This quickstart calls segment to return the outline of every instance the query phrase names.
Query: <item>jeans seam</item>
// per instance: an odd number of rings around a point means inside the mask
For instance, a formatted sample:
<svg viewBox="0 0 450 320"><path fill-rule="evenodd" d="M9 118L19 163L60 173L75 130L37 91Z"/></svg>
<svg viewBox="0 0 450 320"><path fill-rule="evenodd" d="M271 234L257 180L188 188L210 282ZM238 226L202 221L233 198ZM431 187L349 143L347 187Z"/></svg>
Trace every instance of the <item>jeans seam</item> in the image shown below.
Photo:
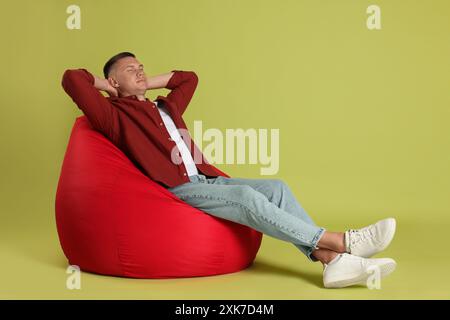
<svg viewBox="0 0 450 320"><path fill-rule="evenodd" d="M317 232L312 241L312 244L314 244L314 248L317 249L317 243L320 239L321 236L325 230L324 228L319 228L321 229Z"/></svg>
<svg viewBox="0 0 450 320"><path fill-rule="evenodd" d="M316 234L313 239L314 246L312 246L308 251L308 255L307 253L308 258L312 261L317 261L317 259L313 259L312 254L313 251L317 249L318 249L317 244L317 242L319 242L321 237L325 232L326 231L325 228L320 228L320 229Z"/></svg>
<svg viewBox="0 0 450 320"><path fill-rule="evenodd" d="M220 200L230 204L239 206L243 208L255 216L257 215L251 210L251 209L244 205L238 202L237 202L223 198L217 198L209 196L199 195L189 195L185 196L181 196L179 197L180 199L187 198L203 198L215 200ZM263 216L260 217L267 222L268 222L274 226L278 227L295 235L307 243L309 242L311 246L313 242L310 242L306 239L300 234L294 231L287 229L283 228L281 225L277 225L276 223L269 219L267 219ZM313 240L317 237L317 233L313 239Z"/></svg>

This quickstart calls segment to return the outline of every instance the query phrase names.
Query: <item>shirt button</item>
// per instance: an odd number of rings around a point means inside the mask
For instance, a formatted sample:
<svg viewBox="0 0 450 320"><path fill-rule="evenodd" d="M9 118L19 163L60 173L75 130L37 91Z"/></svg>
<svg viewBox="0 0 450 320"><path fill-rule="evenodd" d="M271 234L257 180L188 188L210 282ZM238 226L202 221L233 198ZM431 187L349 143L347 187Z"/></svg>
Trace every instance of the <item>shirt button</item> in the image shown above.
<svg viewBox="0 0 450 320"><path fill-rule="evenodd" d="M155 105L152 105L152 108L155 108Z"/></svg>
<svg viewBox="0 0 450 320"><path fill-rule="evenodd" d="M161 121L160 123L161 127L163 124Z"/></svg>
<svg viewBox="0 0 450 320"><path fill-rule="evenodd" d="M183 173L184 176L186 176L186 173Z"/></svg>
<svg viewBox="0 0 450 320"><path fill-rule="evenodd" d="M169 137L168 139L169 141L173 141L173 139Z"/></svg>

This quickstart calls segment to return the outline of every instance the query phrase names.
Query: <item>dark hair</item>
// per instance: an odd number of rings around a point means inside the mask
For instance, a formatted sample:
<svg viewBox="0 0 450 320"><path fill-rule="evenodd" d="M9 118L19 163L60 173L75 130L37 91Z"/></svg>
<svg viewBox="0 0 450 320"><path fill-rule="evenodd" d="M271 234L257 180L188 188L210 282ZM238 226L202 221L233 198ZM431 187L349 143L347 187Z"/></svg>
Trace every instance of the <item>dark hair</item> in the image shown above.
<svg viewBox="0 0 450 320"><path fill-rule="evenodd" d="M135 59L135 55L133 53L127 52L122 52L115 55L107 61L103 68L103 73L105 78L108 78L110 70L115 63L119 60L125 57L134 57Z"/></svg>

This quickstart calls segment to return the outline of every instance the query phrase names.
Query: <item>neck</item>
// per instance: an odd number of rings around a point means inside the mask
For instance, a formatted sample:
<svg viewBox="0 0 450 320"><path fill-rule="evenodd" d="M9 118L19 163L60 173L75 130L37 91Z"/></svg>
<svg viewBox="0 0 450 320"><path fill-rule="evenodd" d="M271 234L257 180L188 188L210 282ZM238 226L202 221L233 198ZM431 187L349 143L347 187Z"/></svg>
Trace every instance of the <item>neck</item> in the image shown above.
<svg viewBox="0 0 450 320"><path fill-rule="evenodd" d="M141 94L137 95L136 94L137 99L141 101L145 101L146 97L145 99L145 95Z"/></svg>

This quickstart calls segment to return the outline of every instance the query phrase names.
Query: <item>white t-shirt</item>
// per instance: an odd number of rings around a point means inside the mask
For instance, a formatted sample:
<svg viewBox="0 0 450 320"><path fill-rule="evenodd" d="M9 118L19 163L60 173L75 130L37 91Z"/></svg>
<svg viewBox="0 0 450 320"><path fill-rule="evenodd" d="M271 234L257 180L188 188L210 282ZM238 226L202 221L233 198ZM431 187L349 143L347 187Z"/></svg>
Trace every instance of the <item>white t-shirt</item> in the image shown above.
<svg viewBox="0 0 450 320"><path fill-rule="evenodd" d="M164 106L158 106L158 101L153 101L157 106L166 128L169 133L171 137L175 142L181 154L183 162L186 168L188 176L198 175L199 173L193 159L190 151L185 142L182 138L171 117Z"/></svg>

